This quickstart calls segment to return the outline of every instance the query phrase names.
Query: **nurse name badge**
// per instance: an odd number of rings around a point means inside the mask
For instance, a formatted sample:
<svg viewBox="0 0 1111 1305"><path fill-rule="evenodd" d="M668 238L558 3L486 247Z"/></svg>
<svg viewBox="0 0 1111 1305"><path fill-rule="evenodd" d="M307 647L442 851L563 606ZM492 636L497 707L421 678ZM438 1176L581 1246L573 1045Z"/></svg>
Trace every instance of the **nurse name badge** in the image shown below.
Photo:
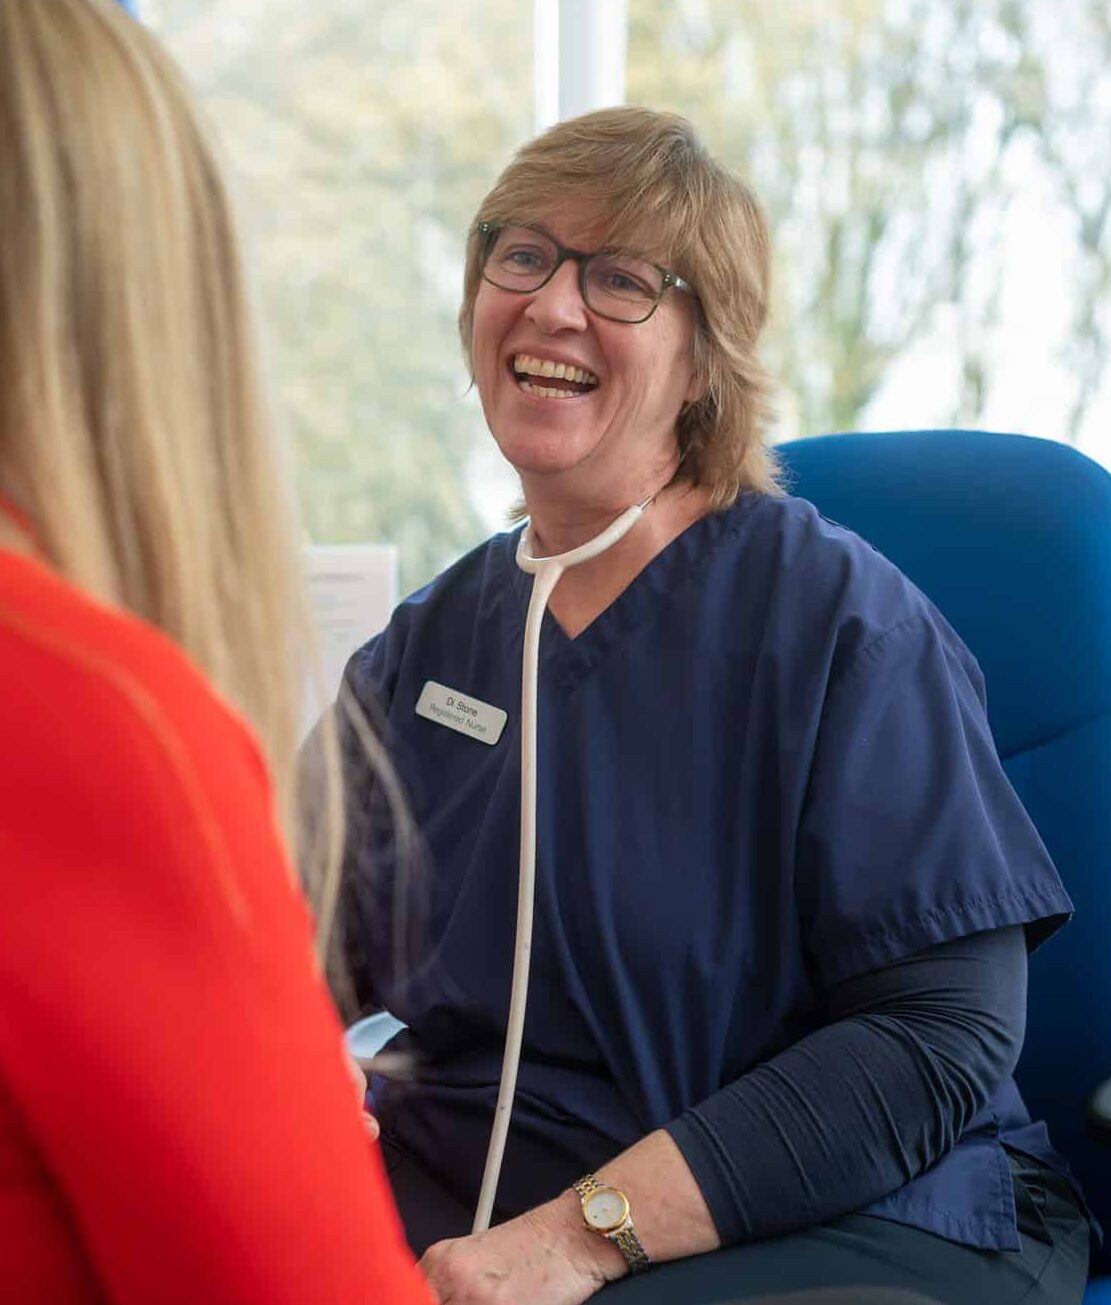
<svg viewBox="0 0 1111 1305"><path fill-rule="evenodd" d="M425 683L415 708L416 714L428 720L456 731L488 745L496 744L501 736L507 717L505 711L430 680Z"/></svg>

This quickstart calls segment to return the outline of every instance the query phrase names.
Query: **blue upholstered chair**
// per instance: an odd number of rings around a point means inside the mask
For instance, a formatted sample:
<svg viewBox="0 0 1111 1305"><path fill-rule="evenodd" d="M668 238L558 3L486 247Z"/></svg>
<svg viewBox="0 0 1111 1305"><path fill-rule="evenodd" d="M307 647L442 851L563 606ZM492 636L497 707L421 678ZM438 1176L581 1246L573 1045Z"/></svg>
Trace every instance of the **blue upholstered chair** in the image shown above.
<svg viewBox="0 0 1111 1305"><path fill-rule="evenodd" d="M986 677L990 723L1008 775L1043 837L1076 906L1076 918L1031 957L1027 1040L1016 1076L1032 1114L1048 1121L1055 1144L1069 1159L1111 1241L1111 1150L1093 1139L1110 1128L1094 1116L1086 1132L1085 1107L1096 1088L1111 1075L1111 474L1072 449L1046 440L981 432L945 430L831 436L788 443L780 447L793 492L814 502L824 515L858 532L910 576L943 612L975 654ZM1106 1248L1093 1259L1093 1280L1084 1304L1111 1303L1111 1258Z"/></svg>

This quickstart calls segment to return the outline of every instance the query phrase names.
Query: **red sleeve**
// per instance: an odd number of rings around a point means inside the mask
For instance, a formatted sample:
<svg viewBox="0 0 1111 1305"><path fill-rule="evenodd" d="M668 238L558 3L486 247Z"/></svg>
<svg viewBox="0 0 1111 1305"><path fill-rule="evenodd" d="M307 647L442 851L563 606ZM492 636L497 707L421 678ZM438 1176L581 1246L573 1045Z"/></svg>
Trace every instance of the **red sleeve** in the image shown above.
<svg viewBox="0 0 1111 1305"><path fill-rule="evenodd" d="M107 1300L138 1305L235 1302L424 1305L430 1300L402 1238L376 1149L365 1137L342 1054L341 1030L311 962L310 927L274 834L267 783L247 733L183 661L152 640L142 647L157 669L137 670L96 647L48 646L11 635L0 614L0 735L5 739L0 777L0 1081L72 1225L75 1254L87 1257Z"/></svg>

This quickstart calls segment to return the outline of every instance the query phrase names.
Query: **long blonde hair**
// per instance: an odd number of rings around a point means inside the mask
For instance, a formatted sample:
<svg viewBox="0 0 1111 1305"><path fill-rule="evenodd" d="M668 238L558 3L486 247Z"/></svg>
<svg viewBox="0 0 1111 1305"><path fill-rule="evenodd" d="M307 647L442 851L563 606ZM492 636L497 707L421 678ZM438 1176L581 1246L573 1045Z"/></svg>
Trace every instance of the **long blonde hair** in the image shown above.
<svg viewBox="0 0 1111 1305"><path fill-rule="evenodd" d="M34 524L38 545L58 569L87 592L156 624L179 644L256 730L272 768L279 817L292 846L299 712L311 642L292 504L260 382L253 323L228 196L210 145L178 70L152 37L110 0L0 0L0 481ZM318 909L323 933L329 925L341 839L334 736L326 726L328 817L317 823Z"/></svg>
<svg viewBox="0 0 1111 1305"><path fill-rule="evenodd" d="M688 120L674 114L626 106L601 110L558 123L520 148L480 205L468 241L459 325L465 357L470 365L474 310L484 250L478 222L543 222L555 209L570 208L585 226L596 228L599 244L615 244L640 251L685 278L697 292L699 307L694 343L694 363L706 386L703 397L683 410L676 427L682 457L676 479L708 488L712 507L728 507L743 488L778 493L779 469L767 440L771 384L758 356L759 338L767 319L770 281L770 244L767 223L758 200L743 182L712 157Z"/></svg>

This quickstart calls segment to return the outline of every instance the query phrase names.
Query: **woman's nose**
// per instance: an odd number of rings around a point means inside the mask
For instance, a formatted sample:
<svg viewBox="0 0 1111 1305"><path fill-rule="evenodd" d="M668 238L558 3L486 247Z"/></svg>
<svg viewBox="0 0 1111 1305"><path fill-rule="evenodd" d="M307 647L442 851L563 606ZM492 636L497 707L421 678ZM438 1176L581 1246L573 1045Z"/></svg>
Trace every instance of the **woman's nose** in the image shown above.
<svg viewBox="0 0 1111 1305"><path fill-rule="evenodd" d="M548 282L533 294L524 312L529 320L540 329L549 332L565 329L584 329L587 322L587 310L581 294L578 263L571 259L567 259Z"/></svg>

